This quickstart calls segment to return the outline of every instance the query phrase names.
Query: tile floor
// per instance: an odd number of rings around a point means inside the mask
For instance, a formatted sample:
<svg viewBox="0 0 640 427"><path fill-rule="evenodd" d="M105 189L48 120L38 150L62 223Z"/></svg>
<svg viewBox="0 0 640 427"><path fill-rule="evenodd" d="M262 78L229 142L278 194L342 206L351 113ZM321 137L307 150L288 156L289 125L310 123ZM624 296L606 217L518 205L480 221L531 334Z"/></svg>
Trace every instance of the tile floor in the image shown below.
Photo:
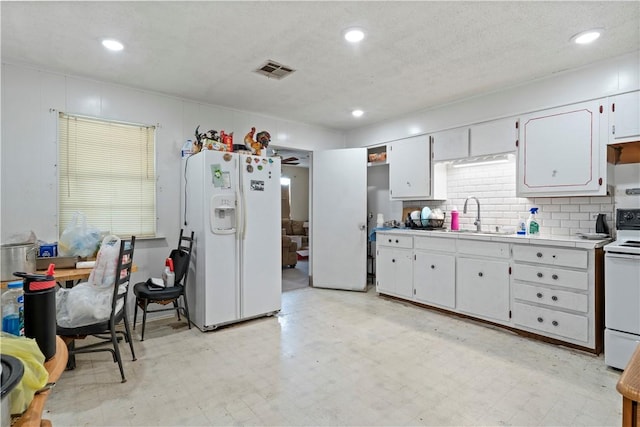
<svg viewBox="0 0 640 427"><path fill-rule="evenodd" d="M282 310L278 316L254 320L206 333L188 328L174 318L149 322L144 342L134 341L138 360L132 363L128 348L122 345L128 382L121 384L118 369L107 353L78 356L76 370L65 372L47 402L45 416L56 426L79 425L141 426L154 425L376 425L452 425L619 426L621 422L621 398L614 388L620 373L604 366L603 358L523 338L504 331L379 297L372 288L366 293L323 290L308 287L283 293Z"/></svg>
<svg viewBox="0 0 640 427"><path fill-rule="evenodd" d="M299 260L294 268L284 267L282 269L282 292L303 288L309 286L309 269L307 260Z"/></svg>

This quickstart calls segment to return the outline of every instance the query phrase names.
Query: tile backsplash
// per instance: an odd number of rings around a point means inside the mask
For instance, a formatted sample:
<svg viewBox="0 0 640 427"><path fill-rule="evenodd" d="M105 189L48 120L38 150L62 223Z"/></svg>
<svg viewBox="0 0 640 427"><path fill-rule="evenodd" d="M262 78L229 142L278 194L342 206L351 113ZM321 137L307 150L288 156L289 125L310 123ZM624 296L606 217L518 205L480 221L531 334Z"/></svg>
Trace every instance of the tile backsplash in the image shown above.
<svg viewBox="0 0 640 427"><path fill-rule="evenodd" d="M530 207L538 207L538 218L541 234L554 235L574 235L578 232L594 233L597 214L604 213L610 230L613 231L613 221L614 203L613 196L581 197L547 197L521 198L516 196L516 163L514 158L507 163L475 166L460 168L447 167L447 201L403 202L404 207L422 207L439 208L446 212L445 227L450 228L450 213L454 205L459 212L460 227L473 229L477 206L474 200L469 200L467 214L463 213L464 202L468 196L476 196L480 202L482 230L494 230L498 227L516 227L519 218L528 219Z"/></svg>

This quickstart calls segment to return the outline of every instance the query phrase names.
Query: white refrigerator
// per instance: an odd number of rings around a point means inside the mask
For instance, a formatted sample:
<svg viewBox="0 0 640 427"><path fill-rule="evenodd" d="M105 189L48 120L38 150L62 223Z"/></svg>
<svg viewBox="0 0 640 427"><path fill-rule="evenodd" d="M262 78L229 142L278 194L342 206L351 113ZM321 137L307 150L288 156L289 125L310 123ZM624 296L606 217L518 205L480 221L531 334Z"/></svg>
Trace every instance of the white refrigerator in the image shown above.
<svg viewBox="0 0 640 427"><path fill-rule="evenodd" d="M192 322L203 331L212 330L226 324L277 313L281 307L281 195L280 184L281 168L280 159L206 150L183 159L183 193L182 219L185 230L195 232L195 241L186 290Z"/></svg>

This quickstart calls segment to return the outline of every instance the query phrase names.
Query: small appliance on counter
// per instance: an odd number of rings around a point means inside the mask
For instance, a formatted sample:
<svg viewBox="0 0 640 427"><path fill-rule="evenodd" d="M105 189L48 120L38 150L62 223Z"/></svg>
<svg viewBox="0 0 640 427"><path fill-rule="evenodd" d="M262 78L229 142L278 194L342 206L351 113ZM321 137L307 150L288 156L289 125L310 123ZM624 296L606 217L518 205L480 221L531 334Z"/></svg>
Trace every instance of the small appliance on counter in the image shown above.
<svg viewBox="0 0 640 427"><path fill-rule="evenodd" d="M616 209L616 224L617 236L615 241L604 246L605 256L605 356L605 365L624 370L640 341L640 209Z"/></svg>

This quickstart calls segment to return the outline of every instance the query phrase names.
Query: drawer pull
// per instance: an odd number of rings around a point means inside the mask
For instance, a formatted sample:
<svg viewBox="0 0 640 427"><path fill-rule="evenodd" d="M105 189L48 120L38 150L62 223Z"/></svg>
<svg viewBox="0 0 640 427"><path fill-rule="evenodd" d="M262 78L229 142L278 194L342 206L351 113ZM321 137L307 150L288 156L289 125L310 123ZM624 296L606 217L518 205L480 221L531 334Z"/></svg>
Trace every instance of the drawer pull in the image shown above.
<svg viewBox="0 0 640 427"><path fill-rule="evenodd" d="M553 322L552 320L552 325L554 326L558 326L558 322L554 320Z"/></svg>
<svg viewBox="0 0 640 427"><path fill-rule="evenodd" d="M537 320L540 324L541 323L543 322L543 318L542 317L538 317Z"/></svg>
<svg viewBox="0 0 640 427"><path fill-rule="evenodd" d="M542 298L543 296L543 294L539 292L535 295L539 298Z"/></svg>
<svg viewBox="0 0 640 427"><path fill-rule="evenodd" d="M540 252L539 252L535 255L539 258L542 258L543 254Z"/></svg>
<svg viewBox="0 0 640 427"><path fill-rule="evenodd" d="M554 301L558 301L558 297L554 295L555 296L553 296L550 298Z"/></svg>
<svg viewBox="0 0 640 427"><path fill-rule="evenodd" d="M388 242L391 243L392 243L392 239L389 239Z"/></svg>
<svg viewBox="0 0 640 427"><path fill-rule="evenodd" d="M392 262L394 263L397 261L394 259L392 259Z"/></svg>
<svg viewBox="0 0 640 427"><path fill-rule="evenodd" d="M397 239L394 241L397 243L399 243L399 240Z"/></svg>
<svg viewBox="0 0 640 427"><path fill-rule="evenodd" d="M538 278L542 278L543 276L544 275L540 272L538 272L537 275Z"/></svg>
<svg viewBox="0 0 640 427"><path fill-rule="evenodd" d="M435 269L435 265L431 265L431 267L430 265L431 269Z"/></svg>
<svg viewBox="0 0 640 427"><path fill-rule="evenodd" d="M478 275L479 277L483 277L483 273L481 272L479 272Z"/></svg>
<svg viewBox="0 0 640 427"><path fill-rule="evenodd" d="M558 280L558 276L557 274L553 274L552 277L554 280Z"/></svg>

